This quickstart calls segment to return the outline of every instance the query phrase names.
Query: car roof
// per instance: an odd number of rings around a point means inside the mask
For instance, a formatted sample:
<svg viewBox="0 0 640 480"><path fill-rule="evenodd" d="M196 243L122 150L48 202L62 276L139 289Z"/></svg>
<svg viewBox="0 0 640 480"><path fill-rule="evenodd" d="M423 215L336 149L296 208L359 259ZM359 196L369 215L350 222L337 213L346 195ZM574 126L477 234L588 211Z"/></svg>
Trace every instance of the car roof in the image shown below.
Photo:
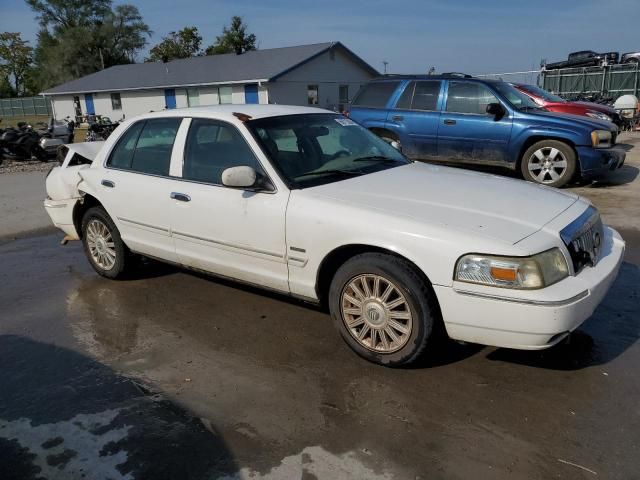
<svg viewBox="0 0 640 480"><path fill-rule="evenodd" d="M248 116L251 120L256 119L289 115L303 114L336 113L331 111L315 107L309 107L288 105L266 104L226 104L222 105L204 106L173 109L152 112L135 117L135 120L154 118L187 117L200 117L223 120L235 123L239 121L238 114Z"/></svg>
<svg viewBox="0 0 640 480"><path fill-rule="evenodd" d="M437 75L417 74L392 74L374 78L370 82L400 81L405 80L459 80L472 81L484 83L496 83L503 82L503 80L488 79L475 77L463 74L441 74Z"/></svg>

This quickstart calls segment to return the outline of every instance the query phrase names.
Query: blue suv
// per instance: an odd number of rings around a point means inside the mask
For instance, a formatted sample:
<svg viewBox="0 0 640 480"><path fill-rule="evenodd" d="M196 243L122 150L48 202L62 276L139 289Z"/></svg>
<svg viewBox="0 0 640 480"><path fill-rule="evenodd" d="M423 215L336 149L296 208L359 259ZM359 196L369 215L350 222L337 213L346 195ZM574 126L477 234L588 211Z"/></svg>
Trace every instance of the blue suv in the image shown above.
<svg viewBox="0 0 640 480"><path fill-rule="evenodd" d="M595 177L622 166L626 153L614 148L617 132L616 126L609 122L578 116L549 112L536 105L531 99L506 82L480 79L465 75L451 74L438 76L387 76L371 81L360 90L346 113L352 119L390 142L398 142L405 154L411 159L452 163L499 166L520 172L525 179L556 187L562 186L578 175L584 178Z"/></svg>

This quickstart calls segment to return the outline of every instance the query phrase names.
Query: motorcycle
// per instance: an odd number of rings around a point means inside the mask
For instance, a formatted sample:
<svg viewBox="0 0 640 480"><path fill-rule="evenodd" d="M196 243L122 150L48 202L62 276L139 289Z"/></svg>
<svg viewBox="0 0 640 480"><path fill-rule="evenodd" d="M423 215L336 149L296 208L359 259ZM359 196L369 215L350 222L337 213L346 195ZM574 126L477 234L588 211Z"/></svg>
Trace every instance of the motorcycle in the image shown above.
<svg viewBox="0 0 640 480"><path fill-rule="evenodd" d="M107 139L111 134L119 125L120 122L112 122L110 118L106 117L102 117L98 120L90 123L87 132L85 139L85 142L102 141Z"/></svg>
<svg viewBox="0 0 640 480"><path fill-rule="evenodd" d="M47 126L41 133L42 137L39 142L40 147L49 155L55 155L59 147L64 144L73 143L74 139L75 121L68 117L61 121L57 121L52 118Z"/></svg>
<svg viewBox="0 0 640 480"><path fill-rule="evenodd" d="M18 124L18 128L9 128L4 131L0 137L0 152L3 156L17 160L30 160L35 158L46 163L47 159L46 152L39 146L40 134L33 130L32 126L22 122Z"/></svg>

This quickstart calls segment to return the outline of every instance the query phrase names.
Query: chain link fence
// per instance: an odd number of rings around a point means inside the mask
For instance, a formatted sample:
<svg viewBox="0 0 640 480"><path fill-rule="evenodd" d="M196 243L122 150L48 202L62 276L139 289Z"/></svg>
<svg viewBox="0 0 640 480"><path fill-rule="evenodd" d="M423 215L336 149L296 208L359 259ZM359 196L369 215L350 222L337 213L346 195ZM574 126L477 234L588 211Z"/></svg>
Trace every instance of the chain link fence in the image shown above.
<svg viewBox="0 0 640 480"><path fill-rule="evenodd" d="M39 96L34 97L25 97L5 99L0 99L0 117L6 117L6 118L22 116L34 116L38 115L47 116L52 116L52 108L50 100Z"/></svg>

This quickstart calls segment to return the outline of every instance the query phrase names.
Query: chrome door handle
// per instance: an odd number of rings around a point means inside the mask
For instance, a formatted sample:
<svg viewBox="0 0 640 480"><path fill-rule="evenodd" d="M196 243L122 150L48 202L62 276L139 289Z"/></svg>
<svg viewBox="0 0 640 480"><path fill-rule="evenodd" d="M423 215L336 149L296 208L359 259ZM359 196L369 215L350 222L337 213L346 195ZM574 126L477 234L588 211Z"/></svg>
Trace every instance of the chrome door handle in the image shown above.
<svg viewBox="0 0 640 480"><path fill-rule="evenodd" d="M397 121L401 121L403 120L403 116L401 115L393 115L392 118L392 120Z"/></svg>
<svg viewBox="0 0 640 480"><path fill-rule="evenodd" d="M101 182L102 185L106 187L113 188L115 187L115 183L113 181L104 179Z"/></svg>
<svg viewBox="0 0 640 480"><path fill-rule="evenodd" d="M171 192L170 197L172 199L184 202L189 202L192 198L188 195L183 193L175 192Z"/></svg>
<svg viewBox="0 0 640 480"><path fill-rule="evenodd" d="M450 119L445 119L444 122L445 125L454 125L456 124L456 120Z"/></svg>

